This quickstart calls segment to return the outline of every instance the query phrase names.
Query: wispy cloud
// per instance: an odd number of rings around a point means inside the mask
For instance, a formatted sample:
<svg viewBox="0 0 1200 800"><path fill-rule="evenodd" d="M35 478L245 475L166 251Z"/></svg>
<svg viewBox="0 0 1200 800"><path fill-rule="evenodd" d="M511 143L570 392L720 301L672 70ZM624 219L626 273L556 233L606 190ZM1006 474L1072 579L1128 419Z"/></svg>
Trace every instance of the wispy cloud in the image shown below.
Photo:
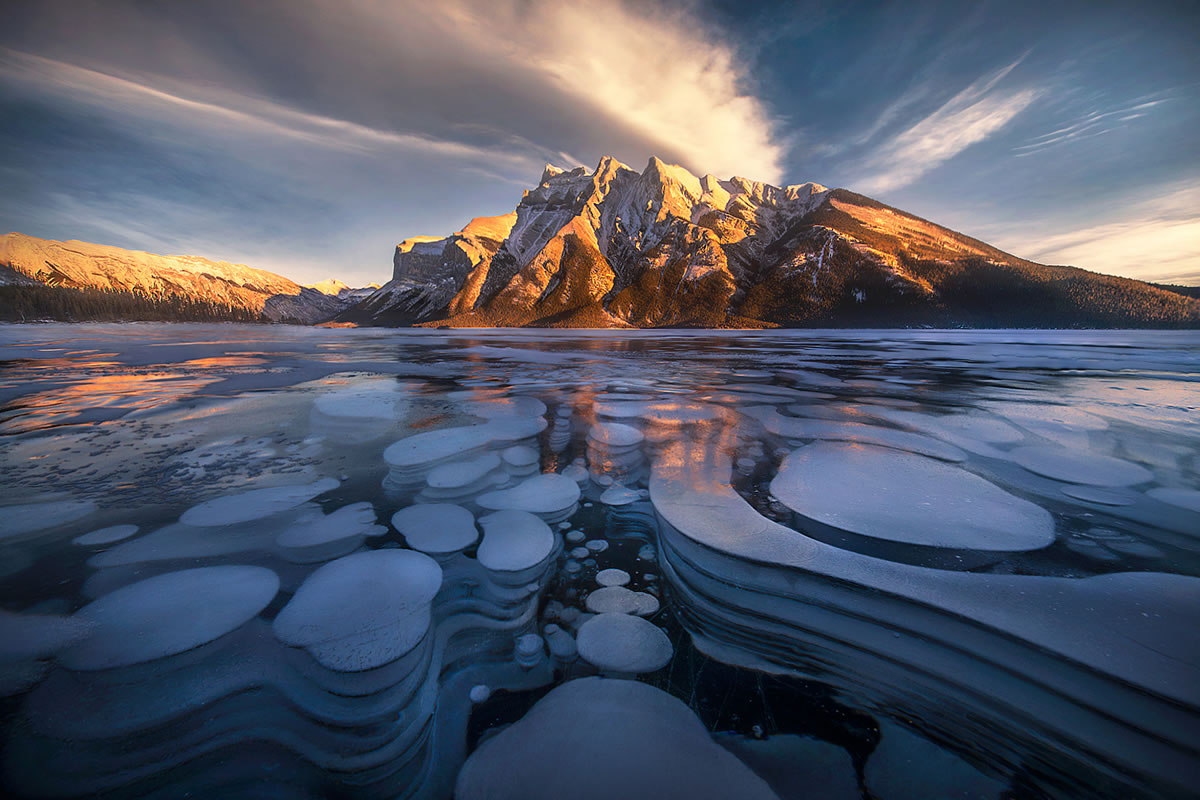
<svg viewBox="0 0 1200 800"><path fill-rule="evenodd" d="M1018 231L993 237L995 242L1009 251L1042 263L1073 265L1100 272L1147 280L1200 284L1200 178L1158 189L1156 197L1130 205L1121 218L1053 234L1039 235Z"/></svg>
<svg viewBox="0 0 1200 800"><path fill-rule="evenodd" d="M1147 97L1107 110L1092 110L1069 124L1035 137L1023 144L1012 148L1018 157L1028 156L1062 144L1088 139L1107 134L1123 123L1144 117L1150 110L1167 102L1168 98L1160 97L1156 99Z"/></svg>
<svg viewBox="0 0 1200 800"><path fill-rule="evenodd" d="M999 90L996 86L1022 61L1023 57L1002 69L982 77L960 92L935 111L884 143L866 158L861 177L852 184L853 188L870 193L887 192L912 183L928 172L949 160L970 146L986 139L1001 129L1042 94L1040 89Z"/></svg>
<svg viewBox="0 0 1200 800"><path fill-rule="evenodd" d="M524 141L525 147L485 147L406 132L377 129L346 120L309 113L256 97L147 76L122 76L17 51L0 48L0 75L5 81L28 83L41 92L60 94L119 115L170 122L194 129L207 127L227 135L285 139L346 152L376 153L383 149L398 149L415 153L519 168L523 173L530 171L540 159L529 153L533 146Z"/></svg>

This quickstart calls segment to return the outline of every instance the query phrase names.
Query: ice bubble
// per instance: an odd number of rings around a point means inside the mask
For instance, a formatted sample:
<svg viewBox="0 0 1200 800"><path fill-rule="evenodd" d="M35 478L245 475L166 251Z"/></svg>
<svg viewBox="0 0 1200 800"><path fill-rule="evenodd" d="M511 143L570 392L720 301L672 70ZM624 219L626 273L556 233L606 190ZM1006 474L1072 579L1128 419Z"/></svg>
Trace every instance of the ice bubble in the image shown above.
<svg viewBox="0 0 1200 800"><path fill-rule="evenodd" d="M431 558L413 550L386 549L353 554L324 565L310 575L274 620L273 629L277 638L288 645L305 648L319 663L330 669L349 672L371 669L398 659L416 647L425 636L431 621L431 603L441 586L442 570Z"/></svg>
<svg viewBox="0 0 1200 800"><path fill-rule="evenodd" d="M180 520L183 524L199 527L213 527L231 525L267 517L290 509L338 486L339 482L331 477L311 483L253 490L235 495L218 498L199 504L185 511Z"/></svg>
<svg viewBox="0 0 1200 800"><path fill-rule="evenodd" d="M624 586L629 583L631 579L629 573L623 570L614 568L610 568L601 571L597 574L596 579L598 584L605 587Z"/></svg>
<svg viewBox="0 0 1200 800"><path fill-rule="evenodd" d="M583 465L574 463L564 468L560 474L572 480L581 486L586 484L590 479L590 475L587 470Z"/></svg>
<svg viewBox="0 0 1200 800"><path fill-rule="evenodd" d="M1164 554L1160 549L1146 542L1126 540L1105 541L1104 546L1113 551L1126 555L1149 559L1162 558Z"/></svg>
<svg viewBox="0 0 1200 800"><path fill-rule="evenodd" d="M657 553L653 545L647 544L641 547L638 552L637 557L640 560L652 561L656 559Z"/></svg>
<svg viewBox="0 0 1200 800"><path fill-rule="evenodd" d="M569 574L576 574L582 571L582 566L580 562L573 559L565 561L564 569Z"/></svg>
<svg viewBox="0 0 1200 800"><path fill-rule="evenodd" d="M119 542L132 536L140 529L137 525L129 524L124 524L103 528L78 537L73 540L74 544L82 546L94 546Z"/></svg>
<svg viewBox="0 0 1200 800"><path fill-rule="evenodd" d="M550 473L537 475L523 481L515 487L486 493L478 497L476 502L483 508L490 510L517 510L535 513L550 514L568 509L580 499L580 489L575 482L559 474Z"/></svg>
<svg viewBox="0 0 1200 800"><path fill-rule="evenodd" d="M335 418L346 418L356 420L381 420L388 421L402 419L407 412L409 405L409 397L395 384L388 385L382 381L374 381L365 386L350 387L327 392L318 396L314 402L314 407L320 414Z"/></svg>
<svg viewBox="0 0 1200 800"><path fill-rule="evenodd" d="M507 572L516 572L539 565L554 552L556 541L554 533L544 521L529 512L518 510L501 510L483 517L479 521L485 534L477 552L478 561L488 570Z"/></svg>
<svg viewBox="0 0 1200 800"><path fill-rule="evenodd" d="M621 423L597 423L589 429L588 438L598 444L613 448L626 448L635 446L644 441L644 436L640 430L629 425Z"/></svg>
<svg viewBox="0 0 1200 800"><path fill-rule="evenodd" d="M858 423L843 423L787 417L780 415L774 407L746 409L746 413L761 419L769 432L792 439L839 441L897 449L946 461L959 462L966 460L966 454L957 447L925 435Z"/></svg>
<svg viewBox="0 0 1200 800"><path fill-rule="evenodd" d="M512 418L531 417L540 417L546 413L547 408L541 401L536 398L528 396L518 396L509 398L500 397L486 400L474 400L463 403L463 408L466 413L476 416L494 420Z"/></svg>
<svg viewBox="0 0 1200 800"><path fill-rule="evenodd" d="M1136 495L1127 491L1080 485L1069 485L1061 487L1062 493L1075 499L1107 506L1127 506L1136 502Z"/></svg>
<svg viewBox="0 0 1200 800"><path fill-rule="evenodd" d="M562 531L566 531L571 528L571 524L565 521L558 524L557 528Z"/></svg>
<svg viewBox="0 0 1200 800"><path fill-rule="evenodd" d="M1108 422L1100 417L1077 408L1040 403L1034 404L1005 401L991 401L980 404L985 408L1022 426L1038 432L1048 426L1060 426L1085 431L1097 431L1106 430L1109 426Z"/></svg>
<svg viewBox="0 0 1200 800"><path fill-rule="evenodd" d="M605 490L599 498L601 503L612 506L616 506L627 505L641 499L637 490L627 488L618 483L613 483L610 487Z"/></svg>
<svg viewBox="0 0 1200 800"><path fill-rule="evenodd" d="M736 758L715 744L696 715L681 701L660 690L636 681L584 678L561 684L544 697L519 721L481 744L461 769L453 794L457 800L610 800L617 798L688 798L692 800L778 800L767 784Z"/></svg>
<svg viewBox="0 0 1200 800"><path fill-rule="evenodd" d="M433 503L420 503L397 511L392 518L392 524L410 546L424 553L435 555L442 555L457 552L474 544L479 535L473 516L470 511L458 505Z"/></svg>
<svg viewBox="0 0 1200 800"><path fill-rule="evenodd" d="M272 570L251 566L212 566L166 573L117 589L77 611L76 618L96 627L88 638L59 654L59 662L71 670L90 671L129 666L181 653L216 639L236 629L255 616L272 601L279 588L279 579Z"/></svg>
<svg viewBox="0 0 1200 800"><path fill-rule="evenodd" d="M569 530L565 535L566 541L573 544L578 544L584 541L586 536L582 530Z"/></svg>
<svg viewBox="0 0 1200 800"><path fill-rule="evenodd" d="M604 487L611 487L614 483L614 479L611 475L603 474L592 475L592 480L598 485Z"/></svg>
<svg viewBox="0 0 1200 800"><path fill-rule="evenodd" d="M588 611L598 614L635 614L639 616L648 616L657 612L659 608L658 600L648 593L632 591L622 586L606 586L590 593L585 601Z"/></svg>
<svg viewBox="0 0 1200 800"><path fill-rule="evenodd" d="M415 434L395 442L384 450L384 460L389 466L404 469L434 464L499 443L520 441L537 435L548 425L543 417L515 417L495 420L485 424L442 429Z"/></svg>
<svg viewBox="0 0 1200 800"><path fill-rule="evenodd" d="M473 459L441 465L431 469L425 481L430 488L442 490L452 490L475 486L482 483L492 472L501 466L500 457L492 453L487 453Z"/></svg>
<svg viewBox="0 0 1200 800"><path fill-rule="evenodd" d="M479 704L488 700L491 695L491 689L487 685L481 684L477 684L470 689L469 694L469 698L472 703Z"/></svg>
<svg viewBox="0 0 1200 800"><path fill-rule="evenodd" d="M1054 520L1045 509L1012 495L964 469L919 455L878 447L822 441L799 449L786 458L770 487L771 493L800 515L838 530L891 542L932 547L992 551L1020 551L1042 548L1054 542Z"/></svg>
<svg viewBox="0 0 1200 800"><path fill-rule="evenodd" d="M0 540L17 537L61 526L80 519L99 510L95 502L89 501L58 500L48 502L6 506L0 507Z"/></svg>
<svg viewBox="0 0 1200 800"><path fill-rule="evenodd" d="M375 511L369 502L361 502L344 506L329 514L301 521L278 535L275 541L278 546L284 549L287 560L306 563L333 558L347 553L358 547L366 538L379 536L387 532L386 527L377 524Z"/></svg>
<svg viewBox="0 0 1200 800"><path fill-rule="evenodd" d="M1013 449L1009 455L1019 465L1037 474L1071 483L1110 487L1122 487L1145 482L1154 478L1151 472L1140 465L1110 456L1050 446L1029 446Z"/></svg>
<svg viewBox="0 0 1200 800"><path fill-rule="evenodd" d="M537 451L530 447L517 445L509 448L503 451L502 456L505 464L512 467L521 468L535 467L539 464L540 457Z"/></svg>
<svg viewBox="0 0 1200 800"><path fill-rule="evenodd" d="M586 558L590 555L590 551L585 547L575 547L569 553L570 557L581 560Z"/></svg>
<svg viewBox="0 0 1200 800"><path fill-rule="evenodd" d="M609 545L607 541L600 539L594 539L586 542L586 548L590 551L594 553L602 552L608 549Z"/></svg>
<svg viewBox="0 0 1200 800"><path fill-rule="evenodd" d="M1148 490L1147 495L1159 501L1190 510L1200 512L1200 490L1181 488L1158 487Z"/></svg>
<svg viewBox="0 0 1200 800"><path fill-rule="evenodd" d="M544 631L546 642L552 656L560 661L569 662L574 660L577 656L577 650L574 637L569 633L556 624L545 625Z"/></svg>
<svg viewBox="0 0 1200 800"><path fill-rule="evenodd" d="M576 643L580 657L603 672L626 674L638 674L654 672L666 666L673 655L673 648L667 635L659 628L640 617L619 613L602 613L590 618L579 627Z"/></svg>
<svg viewBox="0 0 1200 800"><path fill-rule="evenodd" d="M514 650L515 659L520 666L528 669L536 665L542 658L544 654L544 641L541 636L532 633L519 636L516 640Z"/></svg>
<svg viewBox="0 0 1200 800"><path fill-rule="evenodd" d="M1073 537L1067 541L1066 547L1076 553L1100 562L1109 563L1120 561L1122 557L1100 543L1090 539Z"/></svg>

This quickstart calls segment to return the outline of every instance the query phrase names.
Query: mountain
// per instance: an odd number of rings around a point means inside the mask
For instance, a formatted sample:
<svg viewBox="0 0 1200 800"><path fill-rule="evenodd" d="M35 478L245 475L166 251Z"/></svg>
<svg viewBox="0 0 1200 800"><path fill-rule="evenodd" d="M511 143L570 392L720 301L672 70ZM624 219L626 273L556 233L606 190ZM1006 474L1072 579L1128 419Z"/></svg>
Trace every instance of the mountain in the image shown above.
<svg viewBox="0 0 1200 800"><path fill-rule="evenodd" d="M0 285L69 289L120 296L130 295L139 303L152 305L180 301L208 310L210 318L263 319L276 322L285 321L312 323L327 320L365 296L362 290L354 290L338 282L324 281L319 288L305 287L277 274L243 265L189 256L165 256L78 241L52 241L14 233L0 236ZM338 289L332 294L325 292L336 283ZM48 304L53 305L56 299L50 294Z"/></svg>
<svg viewBox="0 0 1200 800"><path fill-rule="evenodd" d="M1040 265L853 192L810 183L781 187L742 178L701 177L652 157L641 173L607 156L591 171L547 166L537 187L525 192L514 213L477 219L450 236L408 238L395 249L393 280L336 318L339 322L380 325L599 327L952 326L997 327L1188 327L1200 326L1200 301L1147 283L1067 267Z"/></svg>

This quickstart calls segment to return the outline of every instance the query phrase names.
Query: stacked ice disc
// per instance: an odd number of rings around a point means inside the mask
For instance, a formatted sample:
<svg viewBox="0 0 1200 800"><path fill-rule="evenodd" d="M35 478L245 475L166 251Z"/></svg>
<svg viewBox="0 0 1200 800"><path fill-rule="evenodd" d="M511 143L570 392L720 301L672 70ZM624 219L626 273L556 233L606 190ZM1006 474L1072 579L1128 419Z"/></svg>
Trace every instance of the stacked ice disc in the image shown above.
<svg viewBox="0 0 1200 800"><path fill-rule="evenodd" d="M482 509L495 511L518 510L536 514L551 525L564 521L576 512L581 493L577 483L564 475L553 473L546 473L527 478L511 488L497 490L480 495L475 501Z"/></svg>
<svg viewBox="0 0 1200 800"><path fill-rule="evenodd" d="M469 503L480 494L509 484L513 481L500 456L493 451L472 458L443 464L430 470L426 476L424 487L417 496L420 501L440 503Z"/></svg>
<svg viewBox="0 0 1200 800"><path fill-rule="evenodd" d="M533 439L544 430L547 424L543 416L514 416L495 419L483 424L455 427L415 434L395 442L384 451L384 459L390 469L384 480L384 489L394 496L417 490L424 485L427 473L436 467L447 463L468 461L490 451L502 451L516 444L531 444Z"/></svg>
<svg viewBox="0 0 1200 800"><path fill-rule="evenodd" d="M151 575L198 564L250 563L270 568L282 577L285 587L294 588L317 564L351 553L387 530L377 523L375 512L368 502L347 505L326 514L310 500L338 486L337 480L326 479L315 482L254 490L207 501L184 512L179 521L136 538L128 538L93 556L87 563L98 570L85 582L84 593L92 598Z"/></svg>
<svg viewBox="0 0 1200 800"><path fill-rule="evenodd" d="M595 402L593 409L597 416L605 421L617 421L628 424L636 423L641 426L647 440L654 442L666 441L677 438L685 432L692 438L701 438L708 432L717 430L716 422L729 415L728 411L716 405L676 399L634 400L620 400L607 399Z"/></svg>
<svg viewBox="0 0 1200 800"><path fill-rule="evenodd" d="M465 739L469 702L463 682L516 689L534 688L551 679L540 636L533 636L539 593L557 556L557 539L538 517L519 511L498 512L480 521L485 533L478 560L461 553L478 535L468 511L443 506L418 529L414 518L404 525L409 543L437 553L443 564L416 550L389 549L361 551L325 564L311 573L269 624L261 616L280 586L274 572L257 566L217 566L171 572L113 591L68 619L76 644L54 635L33 656L56 650L61 667L31 693L22 712L30 730L10 742L5 754L10 785L29 796L215 796L247 796L264 792L282 796L438 796L458 765L453 752ZM434 762L435 739L443 757Z"/></svg>
<svg viewBox="0 0 1200 800"><path fill-rule="evenodd" d="M895 545L894 561L831 545L762 517L729 484L732 466L727 459L707 459L696 443L681 442L663 451L650 482L651 499L660 518L660 566L669 580L678 613L700 650L729 663L816 678L854 697L876 713L902 707L939 741L972 743L963 755L990 773L1010 776L1018 771L1050 794L1080 783L1109 786L1115 794L1137 794L1153 786L1164 795L1183 794L1197 755L1190 732L1200 727L1200 659L1188 643L1200 597L1200 579L1134 571L1084 578L975 573L898 562L917 548L967 553L1043 547L1049 534L1042 510L981 480L971 480L954 463L856 442L809 444L790 456L772 489L799 516L859 538L845 546ZM902 471L890 475L896 457L905 460ZM1029 709L1037 709L1037 725L1029 723Z"/></svg>
<svg viewBox="0 0 1200 800"><path fill-rule="evenodd" d="M587 459L592 476L598 482L609 485L618 480L628 485L634 485L644 477L646 460L643 451L644 436L640 430L624 423L600 422L592 426L587 436Z"/></svg>
<svg viewBox="0 0 1200 800"><path fill-rule="evenodd" d="M315 400L310 416L312 431L338 443L360 443L385 435L394 429L407 415L411 404L410 387L387 380L376 379L358 382L346 387L322 393Z"/></svg>
<svg viewBox="0 0 1200 800"><path fill-rule="evenodd" d="M533 476L539 472L540 462L540 456L537 450L532 447L518 445L505 449L501 454L504 470L514 479L519 480Z"/></svg>
<svg viewBox="0 0 1200 800"><path fill-rule="evenodd" d="M773 800L777 797L764 780L714 742L702 723L683 702L660 690L636 681L583 678L558 686L535 705L523 719L481 745L464 766L453 793L459 800L546 800L569 797L581 799L684 797L708 800L739 798L746 800Z"/></svg>
<svg viewBox="0 0 1200 800"><path fill-rule="evenodd" d="M571 423L572 411L570 406L564 404L557 409L548 442L549 448L553 453L560 453L566 450L570 443L571 437Z"/></svg>
<svg viewBox="0 0 1200 800"><path fill-rule="evenodd" d="M217 566L170 572L121 588L82 608L74 618L92 627L88 636L57 654L61 667L29 695L24 711L30 732L11 739L5 753L5 771L19 791L34 796L84 796L116 790L133 796L154 788L187 763L263 735L255 715L273 712L272 700L239 694L262 684L264 676L255 657L244 649L252 642L272 647L267 630L254 620L275 596L280 582L272 571L254 566Z"/></svg>

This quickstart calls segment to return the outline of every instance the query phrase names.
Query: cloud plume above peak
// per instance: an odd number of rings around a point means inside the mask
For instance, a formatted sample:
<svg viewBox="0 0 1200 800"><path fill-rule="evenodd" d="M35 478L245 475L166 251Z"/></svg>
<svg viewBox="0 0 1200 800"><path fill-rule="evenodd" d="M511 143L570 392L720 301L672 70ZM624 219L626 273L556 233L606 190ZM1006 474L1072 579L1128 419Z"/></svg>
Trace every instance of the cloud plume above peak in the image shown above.
<svg viewBox="0 0 1200 800"><path fill-rule="evenodd" d="M598 118L642 136L655 153L674 153L695 170L723 175L744 174L775 182L782 178L784 149L774 135L772 122L762 102L744 90L747 77L734 49L683 12L635 10L621 2L602 0L585 4L552 2L524 3L494 3L460 2L447 11L471 49L494 54L499 61L529 65Z"/></svg>

